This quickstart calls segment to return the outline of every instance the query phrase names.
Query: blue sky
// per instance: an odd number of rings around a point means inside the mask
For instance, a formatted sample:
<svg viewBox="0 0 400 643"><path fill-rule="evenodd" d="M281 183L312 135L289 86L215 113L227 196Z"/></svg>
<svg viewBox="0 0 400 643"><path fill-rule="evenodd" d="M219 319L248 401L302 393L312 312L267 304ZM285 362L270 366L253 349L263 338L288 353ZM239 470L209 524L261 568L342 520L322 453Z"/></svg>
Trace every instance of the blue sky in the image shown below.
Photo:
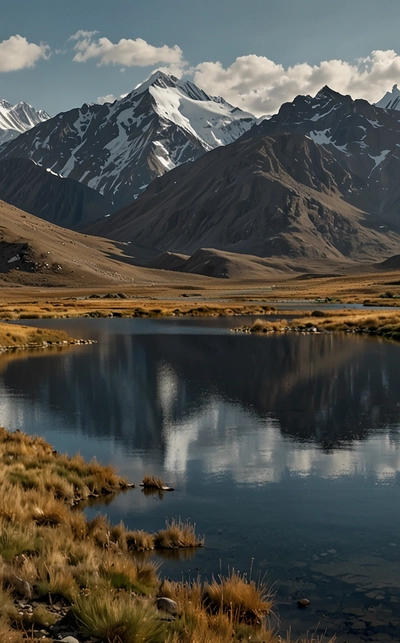
<svg viewBox="0 0 400 643"><path fill-rule="evenodd" d="M300 93L316 93L321 86L328 84L338 91L376 101L400 79L400 39L398 27L400 23L400 0L283 0L159 0L40 0L30 3L25 0L13 0L2 14L0 25L0 97L14 103L23 100L54 114L88 102L117 98L131 90L158 68L193 80L209 93L222 95L232 103L259 115L276 111L281 103Z"/></svg>

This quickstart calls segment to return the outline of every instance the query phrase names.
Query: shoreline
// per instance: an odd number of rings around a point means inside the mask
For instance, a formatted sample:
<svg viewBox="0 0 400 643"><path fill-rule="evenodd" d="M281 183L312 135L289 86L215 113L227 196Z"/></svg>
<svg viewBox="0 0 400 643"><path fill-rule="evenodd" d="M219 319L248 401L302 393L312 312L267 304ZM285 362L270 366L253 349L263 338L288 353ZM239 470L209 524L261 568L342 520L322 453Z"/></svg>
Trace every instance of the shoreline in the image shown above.
<svg viewBox="0 0 400 643"><path fill-rule="evenodd" d="M288 320L284 318L274 321L269 321L262 319L256 319L251 326L245 325L231 330L235 332L261 334L293 332L310 334L315 333L346 333L381 337L389 340L400 341L400 311L362 311L358 310L350 311L346 310L328 311L315 310L307 314Z"/></svg>
<svg viewBox="0 0 400 643"><path fill-rule="evenodd" d="M67 346L89 344L96 343L92 340L88 339L79 339L71 338L66 332L53 329L38 328L33 326L28 326L21 324L9 324L1 321L0 326L0 354L6 352L21 350L38 350L48 348L58 348Z"/></svg>
<svg viewBox="0 0 400 643"><path fill-rule="evenodd" d="M192 524L179 521L167 523L166 528L152 535L140 530L128 531L123 524L113 525L101 514L89 521L83 513L82 500L126 491L135 487L124 478L119 477L111 466L97 464L96 459L86 463L82 457L59 454L42 438L0 428L0 460L2 464L0 480L0 595L2 606L0 621L0 639L18 643L38 639L50 643L62 637L76 637L79 642L140 640L146 643L188 643L193 641L240 642L244 637L256 642L279 643L278 634L268 629L265 619L273 607L273 597L267 587L233 571L228 576L201 583L197 580L191 584L160 579L157 564L137 556L147 550L202 547L204 539L196 535Z"/></svg>

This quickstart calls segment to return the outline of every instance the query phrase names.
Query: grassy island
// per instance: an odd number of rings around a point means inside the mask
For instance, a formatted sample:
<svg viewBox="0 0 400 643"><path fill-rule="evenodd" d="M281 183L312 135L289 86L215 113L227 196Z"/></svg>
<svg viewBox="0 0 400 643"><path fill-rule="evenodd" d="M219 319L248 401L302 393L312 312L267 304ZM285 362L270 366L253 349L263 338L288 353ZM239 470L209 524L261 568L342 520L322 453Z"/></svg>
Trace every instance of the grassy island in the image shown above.
<svg viewBox="0 0 400 643"><path fill-rule="evenodd" d="M193 525L180 522L169 523L164 530L156 534L127 530L122 523L114 526L102 514L89 521L83 512L82 501L88 498L124 492L133 486L111 468L92 461L86 464L79 454L71 457L57 453L43 438L29 436L19 430L12 433L0 428L0 606L0 641L10 643L41 640L49 643L67 636L77 637L79 642L126 643L225 643L244 640L273 643L283 640L267 628L265 617L273 607L272 598L266 586L234 572L205 583L199 581L189 584L160 580L157 565L142 553L146 550L203 546L203 539L197 536Z"/></svg>
<svg viewBox="0 0 400 643"><path fill-rule="evenodd" d="M273 321L262 319L256 319L250 326L244 326L234 329L238 331L256 333L283 332L293 331L298 332L343 332L374 335L380 336L390 339L400 340L400 313L396 311L370 311L348 310L328 311L314 310L304 315L288 320L284 318Z"/></svg>

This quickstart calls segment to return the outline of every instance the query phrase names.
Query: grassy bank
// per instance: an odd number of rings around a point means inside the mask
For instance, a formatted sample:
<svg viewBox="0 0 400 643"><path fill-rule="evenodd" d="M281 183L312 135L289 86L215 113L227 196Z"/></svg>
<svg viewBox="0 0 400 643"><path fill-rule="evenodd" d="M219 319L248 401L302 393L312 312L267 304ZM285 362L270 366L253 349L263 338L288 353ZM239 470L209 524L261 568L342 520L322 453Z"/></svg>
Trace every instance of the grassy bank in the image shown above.
<svg viewBox="0 0 400 643"><path fill-rule="evenodd" d="M230 302L205 302L201 295L196 300L188 299L165 301L155 301L151 299L139 299L126 297L122 295L114 297L94 298L89 297L81 299L69 298L63 302L53 301L45 303L36 301L19 303L18 305L0 304L0 318L4 320L11 320L65 318L88 317L95 318L116 317L121 318L142 317L146 318L182 315L194 317L240 315L254 314L261 315L272 314L276 309L271 305Z"/></svg>
<svg viewBox="0 0 400 643"><path fill-rule="evenodd" d="M71 344L87 343L91 343L90 340L80 340L72 339L65 331L59 330L52 330L41 328L36 328L24 325L14 324L0 323L0 351L27 348L41 348L51 346L59 346Z"/></svg>
<svg viewBox="0 0 400 643"><path fill-rule="evenodd" d="M41 438L32 438L21 432L10 433L0 429L0 601L1 609L0 640L15 643L36 639L51 641L59 634L79 636L79 641L94 640L106 643L167 642L223 643L252 636L253 641L276 641L276 637L262 625L263 616L271 610L272 602L266 588L234 573L228 578L220 578L208 584L195 583L191 585L160 581L157 566L139 553L146 549L190 547L202 546L204 540L197 536L192 525L180 522L168 523L165 529L156 534L127 530L123 524L113 525L102 515L87 521L79 503L87 498L128 491L130 485L110 467L100 465L96 462L85 463L79 455L72 457L59 454ZM177 619L170 621L166 610L157 609L157 596L176 601Z"/></svg>
<svg viewBox="0 0 400 643"><path fill-rule="evenodd" d="M0 323L0 348L18 348L24 346L38 346L47 343L53 344L69 343L71 339L64 331L40 329L21 325L12 325L4 323Z"/></svg>
<svg viewBox="0 0 400 643"><path fill-rule="evenodd" d="M192 525L178 521L167 524L165 529L156 534L127 530L123 524L113 525L102 515L87 521L82 509L82 499L128 491L131 486L109 466L102 466L95 461L85 463L79 455L69 457L58 453L43 439L29 436L19 431L12 433L0 428L0 640L9 643L32 641L49 643L66 636L76 636L80 642L129 643L225 643L248 640L258 643L290 642L290 637L282 639L267 627L265 618L273 608L273 599L267 587L233 571L228 577L220 576L208 582L178 583L160 579L157 565L142 554L145 549L195 547L203 545L203 539L197 536ZM308 643L322 639L304 638Z"/></svg>
<svg viewBox="0 0 400 643"><path fill-rule="evenodd" d="M289 320L283 318L272 322L262 319L255 320L253 324L234 329L240 331L254 333L285 332L291 331L304 332L343 332L365 334L381 336L390 339L400 340L400 311L355 311L343 310L334 312L315 310L305 315Z"/></svg>

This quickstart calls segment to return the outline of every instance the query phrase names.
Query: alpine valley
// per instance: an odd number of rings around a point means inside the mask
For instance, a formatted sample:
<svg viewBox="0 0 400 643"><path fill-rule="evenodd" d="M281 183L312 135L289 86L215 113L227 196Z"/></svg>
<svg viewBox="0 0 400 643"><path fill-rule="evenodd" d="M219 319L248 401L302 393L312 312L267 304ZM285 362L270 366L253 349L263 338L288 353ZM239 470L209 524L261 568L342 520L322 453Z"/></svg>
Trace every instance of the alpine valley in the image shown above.
<svg viewBox="0 0 400 643"><path fill-rule="evenodd" d="M210 96L193 84L156 71L146 82L115 103L86 105L47 119L38 111L38 123L0 146L0 199L50 222L122 243L124 256L131 262L157 269L197 272L211 276L232 276L237 265L241 276L259 275L260 266L266 272L292 270L306 272L317 266L346 269L358 264L371 265L400 253L400 118L399 114L400 92L396 85L376 106L338 93L325 86L316 96L298 96L270 118L258 119L227 103L223 98Z"/></svg>

